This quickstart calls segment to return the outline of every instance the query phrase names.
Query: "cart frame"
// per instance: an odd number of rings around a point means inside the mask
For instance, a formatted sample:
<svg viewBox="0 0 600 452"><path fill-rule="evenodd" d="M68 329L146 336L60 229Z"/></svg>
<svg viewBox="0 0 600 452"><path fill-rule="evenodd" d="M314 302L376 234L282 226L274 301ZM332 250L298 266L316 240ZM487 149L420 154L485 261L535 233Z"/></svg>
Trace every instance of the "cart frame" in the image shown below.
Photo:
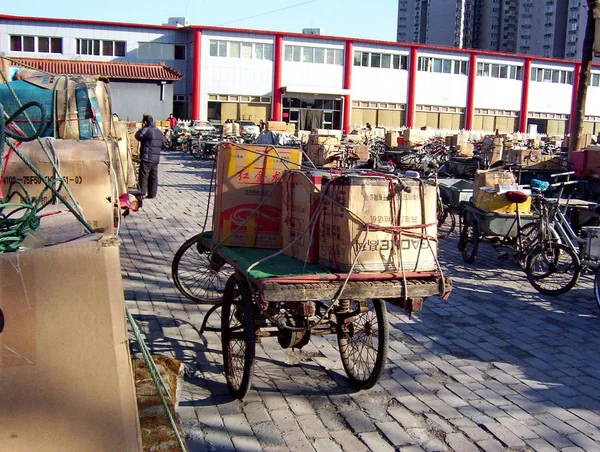
<svg viewBox="0 0 600 452"><path fill-rule="evenodd" d="M439 296L446 300L451 292L451 280L440 272L388 273L330 273L314 264L306 264L292 257L279 254L276 250L218 246L212 249L212 232L199 234L199 247L210 251L211 261L229 264L235 270L224 287L221 309L221 338L226 379L231 393L237 398L243 398L251 386L254 364L255 344L263 337L276 337L283 348L300 348L307 344L311 335L336 334L343 366L351 383L359 389L368 389L376 384L384 369L387 358L388 330L386 302L401 308L410 313L421 310L424 300L430 296ZM272 265L260 264L271 256ZM277 270L287 265L288 269L283 272Z"/></svg>

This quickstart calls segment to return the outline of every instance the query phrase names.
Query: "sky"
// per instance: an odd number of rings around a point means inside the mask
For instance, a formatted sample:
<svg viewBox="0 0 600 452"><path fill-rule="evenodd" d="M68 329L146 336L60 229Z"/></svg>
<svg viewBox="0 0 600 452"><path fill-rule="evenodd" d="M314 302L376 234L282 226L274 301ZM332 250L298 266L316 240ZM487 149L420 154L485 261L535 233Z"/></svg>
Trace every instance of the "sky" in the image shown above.
<svg viewBox="0 0 600 452"><path fill-rule="evenodd" d="M327 35L390 41L396 41L397 0L273 0L253 1L227 0L223 1L207 0L145 0L136 2L119 0L105 0L96 3L84 2L80 0L62 0L55 2L44 0L27 0L26 2L2 0L1 14L36 17L80 19L155 25L166 24L169 17L188 17L190 25L205 25L290 32L301 32L303 28L321 28L323 34Z"/></svg>

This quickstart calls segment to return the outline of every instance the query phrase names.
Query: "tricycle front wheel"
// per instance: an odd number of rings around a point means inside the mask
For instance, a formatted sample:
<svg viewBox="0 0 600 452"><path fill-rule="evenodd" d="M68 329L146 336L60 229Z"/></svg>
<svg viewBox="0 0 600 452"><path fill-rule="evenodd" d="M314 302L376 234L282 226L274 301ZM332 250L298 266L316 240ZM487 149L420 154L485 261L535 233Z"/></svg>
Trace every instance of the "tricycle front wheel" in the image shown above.
<svg viewBox="0 0 600 452"><path fill-rule="evenodd" d="M385 302L380 299L367 299L365 300L345 300L341 302L341 308L337 314L338 322L338 329L337 334L339 349L343 366L352 385L360 389L369 389L377 383L384 369L387 357L389 334Z"/></svg>
<svg viewBox="0 0 600 452"><path fill-rule="evenodd" d="M250 388L254 370L256 336L255 327L255 307L252 300L252 295L248 283L234 274L228 279L225 288L221 313L221 335L224 369L228 387L232 395L238 399L242 399L247 393Z"/></svg>

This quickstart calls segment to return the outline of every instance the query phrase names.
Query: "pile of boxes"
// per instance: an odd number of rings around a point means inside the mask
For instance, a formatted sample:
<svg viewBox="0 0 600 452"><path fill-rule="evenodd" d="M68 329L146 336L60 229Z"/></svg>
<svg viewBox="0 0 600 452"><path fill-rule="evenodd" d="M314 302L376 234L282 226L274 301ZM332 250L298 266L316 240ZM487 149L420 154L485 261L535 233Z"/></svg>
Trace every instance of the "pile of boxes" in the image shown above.
<svg viewBox="0 0 600 452"><path fill-rule="evenodd" d="M504 193L513 190L523 192L530 195L530 191L518 186L513 173L509 171L501 170L478 170L475 176L473 187L473 202L476 207L482 210L504 214L516 214L517 206L520 213L530 213L531 209L531 198L528 198L524 203L516 204L508 200Z"/></svg>
<svg viewBox="0 0 600 452"><path fill-rule="evenodd" d="M0 404L0 449L82 451L142 450L142 445L127 332L118 239L115 235L115 197L124 192L135 179L127 138L127 126L113 124L108 91L102 82L81 77L69 78L22 71L18 80L11 82L43 97L55 91L57 105L48 109L51 123L41 141L22 142L18 151L37 169L38 175L14 153L5 163L0 199L17 186L40 200L39 225L24 238L18 251L0 254L0 392L4 400ZM55 188L80 213L95 232L91 233L66 207L55 199L43 180ZM6 95L1 101L10 112L13 107L11 102ZM6 94L7 85L0 82L0 96ZM58 171L63 182L57 181Z"/></svg>
<svg viewBox="0 0 600 452"><path fill-rule="evenodd" d="M376 272L387 271L431 271L435 269L437 245L436 187L419 180L394 177L372 173L348 172L335 176L328 171L301 169L301 155L298 149L251 146L241 148L234 144L224 144L218 153L216 202L213 217L213 242L228 246L236 246L281 249L287 254L305 262L315 263L334 271L347 272L351 270Z"/></svg>

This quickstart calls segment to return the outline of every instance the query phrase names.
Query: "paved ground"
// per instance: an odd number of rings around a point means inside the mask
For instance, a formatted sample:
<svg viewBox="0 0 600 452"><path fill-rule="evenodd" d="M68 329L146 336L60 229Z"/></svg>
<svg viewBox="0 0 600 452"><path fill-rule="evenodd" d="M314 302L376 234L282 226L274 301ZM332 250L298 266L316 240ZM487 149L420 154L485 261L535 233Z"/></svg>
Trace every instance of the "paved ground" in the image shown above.
<svg viewBox="0 0 600 452"><path fill-rule="evenodd" d="M206 209L211 164L180 153L168 153L161 162L159 197L145 202L142 210L125 219L122 229L122 264L127 304L142 325L154 354L172 355L188 366L179 409L190 451L218 450L265 451L393 451L473 451L477 450L600 451L600 311L593 298L591 278L586 276L569 294L554 298L540 295L530 287L523 273L512 263L501 260L489 245L481 247L475 266L465 265L456 249L456 238L443 240L439 257L455 283L450 300L428 299L423 311L410 318L394 306L389 308L390 334L389 358L384 376L372 390L357 392L347 385L334 336L315 338L301 351L283 350L273 338L258 344L254 386L244 401L231 400L223 376L219 337L212 331L199 338L198 331L207 307L192 303L179 294L172 283L170 268L173 255L185 239L200 231Z"/></svg>

